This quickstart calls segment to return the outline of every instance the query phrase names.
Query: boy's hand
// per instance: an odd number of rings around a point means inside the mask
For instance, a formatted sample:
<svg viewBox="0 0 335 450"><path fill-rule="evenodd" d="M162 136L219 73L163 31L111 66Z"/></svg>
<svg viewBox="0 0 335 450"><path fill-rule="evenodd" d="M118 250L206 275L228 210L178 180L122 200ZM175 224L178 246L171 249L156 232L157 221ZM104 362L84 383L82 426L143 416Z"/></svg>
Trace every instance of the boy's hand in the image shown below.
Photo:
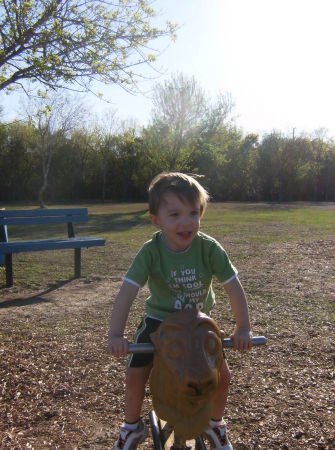
<svg viewBox="0 0 335 450"><path fill-rule="evenodd" d="M252 334L250 330L248 329L236 329L232 335L231 334L231 338L233 342L233 346L234 350L237 350L243 352L251 349L252 347Z"/></svg>
<svg viewBox="0 0 335 450"><path fill-rule="evenodd" d="M126 356L128 352L128 341L122 336L112 336L108 338L107 351L107 352L112 354L114 356L119 357Z"/></svg>

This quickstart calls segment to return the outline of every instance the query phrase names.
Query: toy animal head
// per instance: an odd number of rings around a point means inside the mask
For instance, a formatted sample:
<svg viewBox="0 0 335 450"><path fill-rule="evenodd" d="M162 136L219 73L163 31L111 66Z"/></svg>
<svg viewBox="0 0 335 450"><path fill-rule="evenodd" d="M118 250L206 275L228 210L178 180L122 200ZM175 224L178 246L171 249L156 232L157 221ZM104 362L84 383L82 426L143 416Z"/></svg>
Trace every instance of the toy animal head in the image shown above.
<svg viewBox="0 0 335 450"><path fill-rule="evenodd" d="M194 438L206 429L211 416L214 396L219 382L219 375L223 360L222 346L220 329L212 319L204 314L195 310L183 310L172 314L161 324L156 332L150 335L155 347L154 363L150 378L150 385L154 409L160 418L167 421L174 429L177 436L184 439Z"/></svg>

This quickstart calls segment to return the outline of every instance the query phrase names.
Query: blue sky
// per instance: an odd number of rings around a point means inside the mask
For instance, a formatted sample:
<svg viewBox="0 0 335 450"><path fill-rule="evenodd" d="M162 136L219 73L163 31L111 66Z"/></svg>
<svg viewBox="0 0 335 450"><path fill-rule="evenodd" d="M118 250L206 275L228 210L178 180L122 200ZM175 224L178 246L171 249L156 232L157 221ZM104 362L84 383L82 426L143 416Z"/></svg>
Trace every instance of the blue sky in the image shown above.
<svg viewBox="0 0 335 450"><path fill-rule="evenodd" d="M294 127L296 135L323 127L329 130L328 135L335 137L335 91L334 87L335 73L334 53L335 35L334 19L335 4L332 0L156 0L153 5L160 13L159 21L168 19L181 25L176 42L169 45L155 64L163 74L157 80L144 82L140 87L148 93L153 83L168 78L172 73L181 72L194 77L210 96L214 97L220 92L229 92L234 100L236 123L246 132L264 133L276 129L290 135ZM143 125L150 119L151 105L150 95L131 95L112 85L103 91L111 100L121 119L133 118ZM1 95L0 101L8 118L19 110L17 96ZM110 107L92 97L85 97L92 113L101 114ZM162 49L168 44L164 41L153 45Z"/></svg>

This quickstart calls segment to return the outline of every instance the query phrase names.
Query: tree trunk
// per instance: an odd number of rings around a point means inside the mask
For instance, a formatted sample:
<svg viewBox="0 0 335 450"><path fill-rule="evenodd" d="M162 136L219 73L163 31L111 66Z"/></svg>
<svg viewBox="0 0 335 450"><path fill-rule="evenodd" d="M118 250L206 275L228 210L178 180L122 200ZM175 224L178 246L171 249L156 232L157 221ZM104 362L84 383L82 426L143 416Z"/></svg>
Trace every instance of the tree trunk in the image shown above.
<svg viewBox="0 0 335 450"><path fill-rule="evenodd" d="M102 173L102 203L105 203L106 191L106 163L103 164Z"/></svg>
<svg viewBox="0 0 335 450"><path fill-rule="evenodd" d="M51 159L51 153L49 153L46 158L46 162L44 159L42 162L42 168L43 182L38 195L38 200L39 206L41 209L46 208L46 206L44 202L44 193L47 187L48 179L48 175L50 167Z"/></svg>
<svg viewBox="0 0 335 450"><path fill-rule="evenodd" d="M39 191L38 196L38 200L39 206L41 209L46 208L44 201L44 193L46 189L47 185L47 181L46 177L43 177L43 183Z"/></svg>

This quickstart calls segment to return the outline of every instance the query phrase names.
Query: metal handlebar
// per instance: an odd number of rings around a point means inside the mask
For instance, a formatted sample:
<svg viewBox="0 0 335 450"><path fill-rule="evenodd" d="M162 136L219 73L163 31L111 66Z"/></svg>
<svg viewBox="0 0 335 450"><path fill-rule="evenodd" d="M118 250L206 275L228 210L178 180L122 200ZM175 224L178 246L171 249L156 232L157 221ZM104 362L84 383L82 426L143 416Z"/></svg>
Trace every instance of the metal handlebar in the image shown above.
<svg viewBox="0 0 335 450"><path fill-rule="evenodd" d="M153 344L149 343L134 343L128 345L128 353L152 353L154 352L154 348ZM252 338L252 346L259 346L266 345L267 340L265 336L256 336ZM231 348L233 347L233 343L232 339L228 338L224 338L222 342L223 348Z"/></svg>

